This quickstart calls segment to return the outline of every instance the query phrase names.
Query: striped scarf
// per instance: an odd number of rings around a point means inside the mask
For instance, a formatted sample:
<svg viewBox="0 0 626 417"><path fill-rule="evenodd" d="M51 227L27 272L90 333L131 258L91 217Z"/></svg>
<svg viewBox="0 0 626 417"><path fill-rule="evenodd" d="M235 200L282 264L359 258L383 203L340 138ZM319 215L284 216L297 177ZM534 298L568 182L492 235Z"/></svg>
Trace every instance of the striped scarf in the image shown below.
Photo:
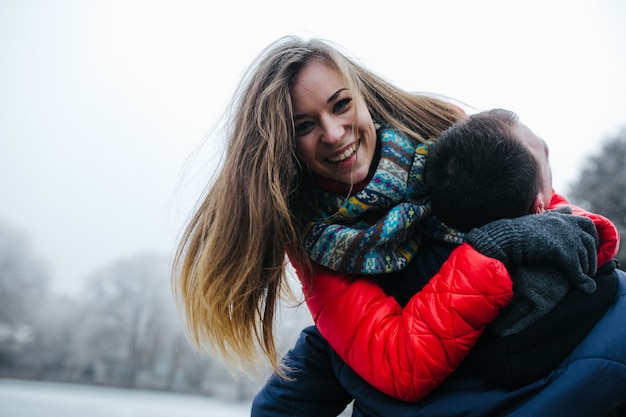
<svg viewBox="0 0 626 417"><path fill-rule="evenodd" d="M333 270L352 273L371 274L384 274L404 269L415 255L421 242L426 235L443 241L457 244L463 242L463 234L449 228L433 219L431 205L427 196L423 178L424 166L428 153L428 147L434 143L431 139L425 144L411 138L392 128L386 127L379 130L381 145L380 160L376 171L366 187L349 198L328 191L316 190L320 204L317 218L308 225L304 239L304 248L313 260ZM373 224L367 220L373 217L378 220Z"/></svg>

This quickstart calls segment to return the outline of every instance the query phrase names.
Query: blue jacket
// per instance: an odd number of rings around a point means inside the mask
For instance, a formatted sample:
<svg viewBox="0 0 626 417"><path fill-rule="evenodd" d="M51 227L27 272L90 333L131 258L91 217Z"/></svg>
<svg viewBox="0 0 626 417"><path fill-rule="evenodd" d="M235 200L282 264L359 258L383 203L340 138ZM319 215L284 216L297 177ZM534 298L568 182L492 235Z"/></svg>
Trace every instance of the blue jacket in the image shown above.
<svg viewBox="0 0 626 417"><path fill-rule="evenodd" d="M255 398L252 407L252 416L336 416L354 399L353 416L431 416L568 416L593 417L626 416L626 273L616 269L605 275L607 292L613 301L605 312L585 331L571 353L553 367L545 356L555 358L554 350L575 340L564 341L558 336L552 337L541 331L535 332L540 338L534 346L527 332L524 340L528 341L520 352L515 351L515 343L495 347L487 341L486 347L476 346L477 356L468 358L467 363L425 399L417 403L407 403L396 400L374 389L351 370L334 352L314 327L304 329L295 347L285 356L285 364L291 368L287 375L293 380L285 380L273 375ZM488 368L509 368L495 378L481 367L490 358L499 365ZM581 317L579 312L570 317L560 311L552 319L549 325L572 323L571 317ZM576 329L587 325L576 320L570 330L564 329L565 333L576 333ZM492 352L507 351L503 359ZM541 369L551 365L547 374Z"/></svg>

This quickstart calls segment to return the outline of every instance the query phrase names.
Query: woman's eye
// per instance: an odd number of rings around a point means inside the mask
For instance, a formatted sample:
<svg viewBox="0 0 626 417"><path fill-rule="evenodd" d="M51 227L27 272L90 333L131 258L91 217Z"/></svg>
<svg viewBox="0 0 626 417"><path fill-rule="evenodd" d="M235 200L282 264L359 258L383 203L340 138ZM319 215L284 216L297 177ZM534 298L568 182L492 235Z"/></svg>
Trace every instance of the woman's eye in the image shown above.
<svg viewBox="0 0 626 417"><path fill-rule="evenodd" d="M338 100L333 107L334 112L340 112L344 111L349 108L350 105L352 101L352 98L346 98Z"/></svg>
<svg viewBox="0 0 626 417"><path fill-rule="evenodd" d="M295 127L295 132L298 137L303 136L310 132L313 128L314 124L313 122L304 122L297 124Z"/></svg>

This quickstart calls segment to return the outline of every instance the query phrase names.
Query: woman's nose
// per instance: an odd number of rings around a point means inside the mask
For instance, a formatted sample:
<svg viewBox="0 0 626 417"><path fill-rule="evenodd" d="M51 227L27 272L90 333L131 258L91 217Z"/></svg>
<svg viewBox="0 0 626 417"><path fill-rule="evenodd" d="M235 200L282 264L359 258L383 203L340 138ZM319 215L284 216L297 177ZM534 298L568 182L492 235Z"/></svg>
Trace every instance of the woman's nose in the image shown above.
<svg viewBox="0 0 626 417"><path fill-rule="evenodd" d="M321 141L328 144L335 144L341 142L342 139L345 133L345 128L342 123L338 120L327 120L322 123L323 127Z"/></svg>

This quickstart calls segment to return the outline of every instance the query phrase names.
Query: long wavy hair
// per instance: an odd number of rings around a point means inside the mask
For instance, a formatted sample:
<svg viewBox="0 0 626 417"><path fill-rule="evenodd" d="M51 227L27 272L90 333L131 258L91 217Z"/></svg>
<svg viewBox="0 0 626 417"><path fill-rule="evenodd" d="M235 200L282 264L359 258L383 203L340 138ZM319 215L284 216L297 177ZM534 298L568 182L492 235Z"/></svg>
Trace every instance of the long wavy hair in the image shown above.
<svg viewBox="0 0 626 417"><path fill-rule="evenodd" d="M291 36L280 39L264 50L243 77L230 108L227 129L228 145L223 165L210 189L203 195L184 232L176 252L173 268L173 286L184 314L192 341L202 350L208 347L229 365L239 369L258 364L257 359L264 356L272 367L281 374L274 336L274 322L278 303L287 288L285 277L288 252L292 261L309 263L301 244L302 228L310 216L310 174L297 155L294 115L290 92L297 74L311 60L319 60L342 73L354 97L361 93L367 106L374 120L383 121L419 140L437 135L462 116L458 107L436 97L403 91L366 69L330 43L319 39L306 40Z"/></svg>

